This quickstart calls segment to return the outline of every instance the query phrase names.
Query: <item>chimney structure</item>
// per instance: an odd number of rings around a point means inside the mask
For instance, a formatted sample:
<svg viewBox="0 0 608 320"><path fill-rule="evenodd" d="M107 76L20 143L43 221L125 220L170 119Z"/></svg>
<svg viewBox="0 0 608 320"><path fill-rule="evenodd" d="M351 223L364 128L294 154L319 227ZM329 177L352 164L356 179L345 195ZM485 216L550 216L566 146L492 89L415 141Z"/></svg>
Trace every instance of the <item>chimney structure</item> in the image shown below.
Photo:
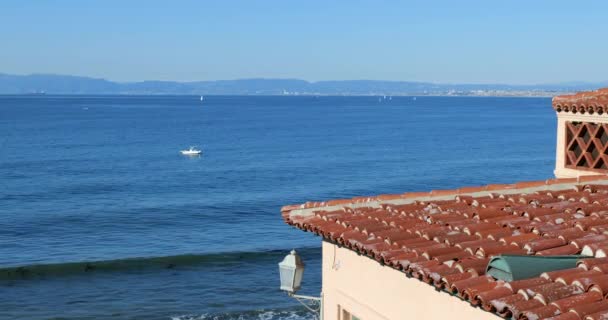
<svg viewBox="0 0 608 320"><path fill-rule="evenodd" d="M554 173L557 178L573 178L585 175L602 174L608 174L608 87L594 91L582 92L571 95L555 96L552 101L552 105L557 114L557 132L556 165Z"/></svg>

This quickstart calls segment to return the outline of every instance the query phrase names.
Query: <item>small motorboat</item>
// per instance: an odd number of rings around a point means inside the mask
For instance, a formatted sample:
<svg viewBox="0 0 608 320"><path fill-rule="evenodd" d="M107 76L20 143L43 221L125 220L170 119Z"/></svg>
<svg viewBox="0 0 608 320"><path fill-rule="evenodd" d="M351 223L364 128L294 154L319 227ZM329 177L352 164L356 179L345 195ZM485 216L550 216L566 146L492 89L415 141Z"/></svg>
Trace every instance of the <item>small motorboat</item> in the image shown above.
<svg viewBox="0 0 608 320"><path fill-rule="evenodd" d="M199 150L197 149L193 146L192 146L188 148L190 149L185 150L181 150L180 153L184 155L189 155L191 156L196 155L200 155L202 152L202 150Z"/></svg>

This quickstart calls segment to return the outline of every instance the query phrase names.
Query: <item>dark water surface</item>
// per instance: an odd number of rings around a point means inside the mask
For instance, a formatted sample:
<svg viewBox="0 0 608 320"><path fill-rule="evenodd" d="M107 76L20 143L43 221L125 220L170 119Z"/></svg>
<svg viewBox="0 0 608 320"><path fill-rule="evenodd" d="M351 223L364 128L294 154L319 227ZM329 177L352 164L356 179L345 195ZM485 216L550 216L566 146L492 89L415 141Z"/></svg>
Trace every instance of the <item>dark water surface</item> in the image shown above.
<svg viewBox="0 0 608 320"><path fill-rule="evenodd" d="M320 286L320 239L284 225L279 210L282 205L317 200L387 193L396 193L551 178L555 151L555 115L548 98L395 97L380 100L376 97L253 97L211 96L201 103L198 97L132 96L0 96L0 319L310 319L310 315L278 290L277 262L292 248L300 248L307 264L304 293L317 294ZM201 146L205 155L193 158L180 155L178 151L191 145Z"/></svg>

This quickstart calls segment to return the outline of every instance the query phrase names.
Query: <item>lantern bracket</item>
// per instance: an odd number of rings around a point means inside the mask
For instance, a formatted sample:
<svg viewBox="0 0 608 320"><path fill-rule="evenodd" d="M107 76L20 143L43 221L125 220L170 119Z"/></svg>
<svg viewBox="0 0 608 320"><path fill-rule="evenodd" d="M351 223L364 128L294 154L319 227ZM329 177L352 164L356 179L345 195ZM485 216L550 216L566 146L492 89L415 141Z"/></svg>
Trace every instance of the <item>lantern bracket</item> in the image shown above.
<svg viewBox="0 0 608 320"><path fill-rule="evenodd" d="M288 293L288 295L296 300L301 304L307 309L312 312L316 315L318 319L322 320L323 319L322 314L322 297L318 297L302 295L292 294L294 293ZM313 307L310 303L305 302L305 301L309 301L313 304L317 305L317 308Z"/></svg>
<svg viewBox="0 0 608 320"><path fill-rule="evenodd" d="M288 295L294 298L299 299L315 301L321 301L321 297L308 296L304 295L299 295L291 293L288 293Z"/></svg>

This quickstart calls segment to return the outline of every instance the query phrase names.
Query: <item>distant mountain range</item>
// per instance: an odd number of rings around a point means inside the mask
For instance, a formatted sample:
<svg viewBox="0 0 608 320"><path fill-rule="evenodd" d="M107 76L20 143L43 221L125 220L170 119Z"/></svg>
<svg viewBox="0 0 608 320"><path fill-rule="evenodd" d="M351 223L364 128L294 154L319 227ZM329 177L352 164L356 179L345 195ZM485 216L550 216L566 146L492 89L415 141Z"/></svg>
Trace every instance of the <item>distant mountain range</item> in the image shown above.
<svg viewBox="0 0 608 320"><path fill-rule="evenodd" d="M249 79L183 82L163 81L115 82L103 79L76 76L47 74L13 75L0 73L0 94L128 94L136 95L141 94L208 95L523 95L551 95L559 93L587 90L608 86L608 82L592 83L579 82L552 84L526 85L491 84L443 84L423 82L363 80L327 81L310 82L297 79Z"/></svg>

